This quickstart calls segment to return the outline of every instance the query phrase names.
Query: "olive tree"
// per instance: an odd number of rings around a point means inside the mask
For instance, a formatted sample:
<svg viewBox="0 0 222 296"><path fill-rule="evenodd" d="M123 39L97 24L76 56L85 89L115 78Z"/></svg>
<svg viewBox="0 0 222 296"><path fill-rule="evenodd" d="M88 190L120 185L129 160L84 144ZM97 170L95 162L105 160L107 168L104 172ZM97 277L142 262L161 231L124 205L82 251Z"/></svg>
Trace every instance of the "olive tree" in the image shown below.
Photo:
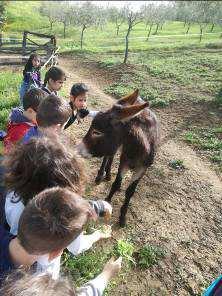
<svg viewBox="0 0 222 296"><path fill-rule="evenodd" d="M49 21L50 27L50 31L52 31L53 25L57 20L57 6L53 1L53 5L52 6L52 2L48 1L43 1L41 5L39 11L42 15L47 17Z"/></svg>
<svg viewBox="0 0 222 296"><path fill-rule="evenodd" d="M128 56L129 50L129 37L131 32L135 26L139 23L143 21L143 15L140 10L140 12L136 12L131 9L129 5L126 5L123 10L123 13L124 19L126 22L128 26L127 31L125 37L125 50L124 59L123 63L127 63Z"/></svg>
<svg viewBox="0 0 222 296"><path fill-rule="evenodd" d="M150 28L148 29L147 38L147 42L149 39L150 35L152 31L153 26L156 24L157 6L153 3L149 3L144 5L141 7L141 12L143 12L144 18L144 20L146 24L146 28Z"/></svg>
<svg viewBox="0 0 222 296"><path fill-rule="evenodd" d="M96 26L97 22L98 14L98 7L93 4L92 2L88 1L87 1L73 7L72 10L72 21L71 21L74 26L77 26L81 28L80 44L81 50L83 47L84 34L86 30L86 29L92 26Z"/></svg>
<svg viewBox="0 0 222 296"><path fill-rule="evenodd" d="M71 19L72 11L70 7L70 5L68 1L62 1L64 2L57 1L59 2L55 3L55 11L56 11L55 15L56 15L55 17L57 21L62 23L63 25L63 37L66 38L66 30L68 25L70 25Z"/></svg>
<svg viewBox="0 0 222 296"><path fill-rule="evenodd" d="M121 26L124 22L125 21L124 14L124 9L119 9L116 7L109 7L111 8L107 9L108 15L108 19L113 23L114 23L116 31L116 36L118 36L119 35L119 31Z"/></svg>

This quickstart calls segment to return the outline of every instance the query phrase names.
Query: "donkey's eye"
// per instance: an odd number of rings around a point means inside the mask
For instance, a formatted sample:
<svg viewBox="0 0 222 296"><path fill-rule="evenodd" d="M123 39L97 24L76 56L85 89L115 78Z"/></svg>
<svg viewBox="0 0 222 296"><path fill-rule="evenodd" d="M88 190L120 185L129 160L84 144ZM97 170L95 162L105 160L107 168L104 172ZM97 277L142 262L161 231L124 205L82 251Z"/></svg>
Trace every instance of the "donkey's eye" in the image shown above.
<svg viewBox="0 0 222 296"><path fill-rule="evenodd" d="M95 129L92 131L92 135L98 137L98 136L102 136L103 134L103 133Z"/></svg>

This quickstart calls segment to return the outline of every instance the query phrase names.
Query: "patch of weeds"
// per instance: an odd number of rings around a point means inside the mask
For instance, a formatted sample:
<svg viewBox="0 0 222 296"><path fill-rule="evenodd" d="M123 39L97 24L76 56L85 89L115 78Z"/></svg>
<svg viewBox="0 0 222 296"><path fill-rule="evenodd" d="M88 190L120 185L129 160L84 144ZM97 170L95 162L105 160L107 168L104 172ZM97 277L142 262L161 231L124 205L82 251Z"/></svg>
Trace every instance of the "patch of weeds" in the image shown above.
<svg viewBox="0 0 222 296"><path fill-rule="evenodd" d="M146 269L151 267L157 264L159 260L164 258L166 256L166 252L161 248L156 246L146 245L145 245L136 252L136 258L137 266L141 268L142 269Z"/></svg>
<svg viewBox="0 0 222 296"><path fill-rule="evenodd" d="M196 148L200 150L204 150L208 151L206 153L210 160L219 167L219 171L222 171L222 126L217 126L219 127L211 128L196 128L186 133L185 132L184 138L185 140Z"/></svg>
<svg viewBox="0 0 222 296"><path fill-rule="evenodd" d="M177 170L184 170L185 168L185 164L184 166L183 160L177 159L170 161L169 164L170 167Z"/></svg>
<svg viewBox="0 0 222 296"><path fill-rule="evenodd" d="M133 91L132 87L127 86L123 84L115 83L105 88L104 91L109 94L116 96L119 98L123 96L128 93L132 92Z"/></svg>
<svg viewBox="0 0 222 296"><path fill-rule="evenodd" d="M151 107L156 107L163 108L168 106L169 104L169 102L162 99L156 99L152 101L151 102Z"/></svg>
<svg viewBox="0 0 222 296"><path fill-rule="evenodd" d="M156 167L155 169L154 167L154 171L157 177L159 177L163 178L164 176L164 172L163 168L159 167L161 168Z"/></svg>
<svg viewBox="0 0 222 296"><path fill-rule="evenodd" d="M119 63L121 62L117 59L113 58L108 58L104 60L99 62L99 67L104 68L110 68L114 66L115 65L121 64Z"/></svg>
<svg viewBox="0 0 222 296"><path fill-rule="evenodd" d="M5 109L5 108L1 110L0 111L0 130L5 130L5 127L8 120L9 112L10 114L10 109Z"/></svg>
<svg viewBox="0 0 222 296"><path fill-rule="evenodd" d="M218 152L218 153L213 154L211 157L212 162L219 164L221 164L222 166L222 152Z"/></svg>
<svg viewBox="0 0 222 296"><path fill-rule="evenodd" d="M110 253L110 249L105 251L100 249L99 251L94 250L88 251L83 254L77 255L79 256L74 256L67 252L64 252L62 258L63 259L62 266L64 272L67 273L72 276L73 279L76 287L77 286L78 287L84 284L85 282L90 280L97 276L102 270L105 264L109 259L111 257Z"/></svg>
<svg viewBox="0 0 222 296"><path fill-rule="evenodd" d="M194 132L190 131L188 132L186 132L184 136L185 140L186 141L191 144L196 145L198 145L199 141L199 138L198 137Z"/></svg>
<svg viewBox="0 0 222 296"><path fill-rule="evenodd" d="M117 257L122 256L126 263L127 263L135 265L135 261L133 257L133 253L135 248L134 246L131 242L124 240L120 239L120 241L119 239L114 247L114 250L113 255L115 255Z"/></svg>

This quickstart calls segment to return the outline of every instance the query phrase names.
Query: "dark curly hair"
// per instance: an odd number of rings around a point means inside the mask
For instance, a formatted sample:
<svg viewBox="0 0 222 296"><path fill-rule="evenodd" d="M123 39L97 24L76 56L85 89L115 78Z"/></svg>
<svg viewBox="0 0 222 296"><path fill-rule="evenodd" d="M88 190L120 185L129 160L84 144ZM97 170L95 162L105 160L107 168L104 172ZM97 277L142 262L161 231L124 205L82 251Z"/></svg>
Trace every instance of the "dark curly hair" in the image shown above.
<svg viewBox="0 0 222 296"><path fill-rule="evenodd" d="M5 180L5 184L8 190L14 191L18 197L15 202L22 200L24 204L25 204L37 194L43 190L54 186L67 187L76 193L82 194L84 187L85 177L82 160L77 157L69 147L70 145L61 140L61 135L59 136L50 129L44 132L44 136L39 138L32 138L27 144L17 143L10 151L7 155L4 161L4 164L6 168Z"/></svg>

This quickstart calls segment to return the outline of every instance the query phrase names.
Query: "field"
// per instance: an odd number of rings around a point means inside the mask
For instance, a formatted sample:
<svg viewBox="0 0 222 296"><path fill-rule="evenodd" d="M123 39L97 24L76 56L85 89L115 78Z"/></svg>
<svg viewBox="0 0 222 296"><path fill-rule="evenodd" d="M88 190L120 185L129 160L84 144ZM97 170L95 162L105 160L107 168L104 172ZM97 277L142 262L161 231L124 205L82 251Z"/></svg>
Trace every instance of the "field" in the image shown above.
<svg viewBox="0 0 222 296"><path fill-rule="evenodd" d="M149 101L160 122L161 140L159 150L154 164L143 178L133 198L128 212L126 228L120 229L116 223L119 215L119 211L130 174L125 177L122 190L113 198L113 216L111 220L113 235L111 239L99 243L91 250L73 259L66 251L63 257L63 272L72 275L74 284L78 286L97 275L108 258L112 255L123 255L124 263L121 273L107 288L106 295L187 296L199 296L212 280L221 274L221 254L222 172L222 61L220 27L215 28L215 34L206 34L200 45L198 35L166 37L160 36L179 35L184 34L183 24L178 22L165 23L162 31L148 41L137 38L145 35L145 24L138 25L132 33L131 48L128 65L122 64L123 56L123 43L115 45L115 29L110 23L104 31L92 29L86 33L83 53L79 49L79 29L69 27L67 39L62 39L62 26L56 23L53 30L58 36L58 41L61 46L59 65L66 71L68 78L61 95L67 98L71 85L75 82L84 82L90 87L89 98L89 108L96 110L105 110L114 104L118 98L139 87L141 97ZM34 30L42 28L41 32L48 32L48 20L32 13L39 6L38 2L15 2L10 3L9 13L14 21L6 27L6 35L12 35L24 29ZM10 109L18 104L18 90L21 79L22 67L0 67L0 129L4 129ZM85 194L86 199L104 199L110 190L111 182L94 185L94 178L100 163L99 159L85 160L88 179ZM84 136L91 122L87 119L80 125L75 125L66 131L67 135L78 141ZM113 165L112 178L113 182L117 170L118 154ZM101 227L100 222L89 225L86 231L91 232L94 228ZM189 34L198 34L198 26L193 25ZM119 39L124 36L124 27L120 31ZM21 17L21 11L28 13L25 19Z"/></svg>
<svg viewBox="0 0 222 296"><path fill-rule="evenodd" d="M7 11L8 23L5 27L3 36L6 38L18 38L22 41L22 34L24 30L35 31L48 34L55 34L58 38L58 44L61 48L61 51L80 51L80 40L81 28L70 25L67 29L67 35L66 39L63 39L63 24L56 22L53 24L53 28L51 33L48 18L40 15L38 11L40 5L40 1L13 1L9 3ZM153 27L149 41L146 40L149 28L146 28L145 23L141 23L134 27L130 36L130 51L147 50L154 48L170 48L190 46L201 47L211 43L221 44L221 26L216 25L212 33L210 31L211 25L207 26L204 31L203 41L199 44L199 28L197 24L193 24L190 29L189 34L185 34L186 30L182 22L166 22L161 30L155 35L155 26ZM127 28L126 24L123 24L120 28L118 37L116 36L116 32L114 24L108 23L104 27L100 28L91 27L86 30L84 34L84 42L83 47L85 51L103 53L108 51L113 52L124 52L125 36ZM24 19L23 15L27 15Z"/></svg>

